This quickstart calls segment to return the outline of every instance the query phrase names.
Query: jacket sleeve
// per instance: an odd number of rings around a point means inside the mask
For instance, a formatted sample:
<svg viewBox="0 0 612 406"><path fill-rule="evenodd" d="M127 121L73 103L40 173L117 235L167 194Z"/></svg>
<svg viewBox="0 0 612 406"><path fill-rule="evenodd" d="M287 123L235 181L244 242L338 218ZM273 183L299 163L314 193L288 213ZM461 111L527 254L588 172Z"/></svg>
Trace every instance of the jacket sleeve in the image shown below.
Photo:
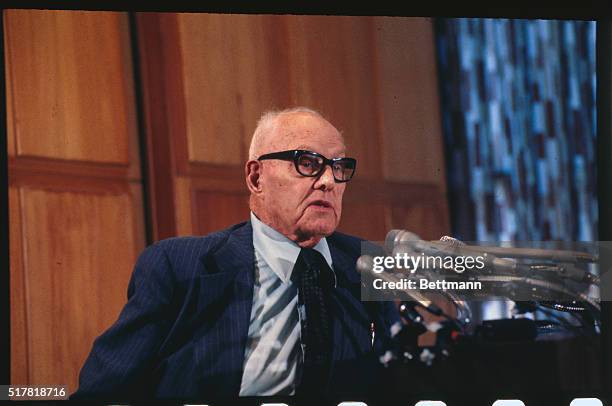
<svg viewBox="0 0 612 406"><path fill-rule="evenodd" d="M172 298L176 288L168 256L160 244L156 243L143 251L137 261L128 286L128 300L115 323L93 342L93 347L80 372L78 389L70 398L77 399L116 399L139 398L152 396L150 383L151 373L155 366L156 354L172 323Z"/></svg>

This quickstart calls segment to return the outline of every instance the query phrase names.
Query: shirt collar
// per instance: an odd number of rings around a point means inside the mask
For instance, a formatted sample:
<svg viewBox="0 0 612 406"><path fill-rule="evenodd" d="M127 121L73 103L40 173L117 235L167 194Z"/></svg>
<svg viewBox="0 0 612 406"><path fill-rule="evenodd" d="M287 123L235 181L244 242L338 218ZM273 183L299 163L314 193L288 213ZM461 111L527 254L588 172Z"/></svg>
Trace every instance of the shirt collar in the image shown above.
<svg viewBox="0 0 612 406"><path fill-rule="evenodd" d="M250 215L253 232L253 241L254 249L277 276L285 283L289 281L295 263L299 255L301 248L294 242L276 230L259 220L255 214L251 211ZM328 264L332 270L332 258L326 238L322 238L313 248L322 254Z"/></svg>

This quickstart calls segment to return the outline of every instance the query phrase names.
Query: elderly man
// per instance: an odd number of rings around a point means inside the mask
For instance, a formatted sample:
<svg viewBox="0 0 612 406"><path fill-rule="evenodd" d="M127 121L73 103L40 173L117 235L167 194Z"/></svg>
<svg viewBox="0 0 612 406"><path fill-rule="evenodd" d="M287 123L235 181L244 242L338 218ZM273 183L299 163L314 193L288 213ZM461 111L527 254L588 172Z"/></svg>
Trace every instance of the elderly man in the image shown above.
<svg viewBox="0 0 612 406"><path fill-rule="evenodd" d="M356 160L345 156L345 145L339 131L317 112L304 107L263 114L253 136L245 169L247 186L250 192L251 220L207 236L174 238L158 242L147 248L138 260L128 288L129 299L115 324L97 339L80 375L80 388L73 397L209 399L236 396L363 394L374 385L378 366L375 358L389 329L389 324L397 319L392 304L360 301L360 277L354 270L362 240L335 232L341 216L343 193L356 168Z"/></svg>

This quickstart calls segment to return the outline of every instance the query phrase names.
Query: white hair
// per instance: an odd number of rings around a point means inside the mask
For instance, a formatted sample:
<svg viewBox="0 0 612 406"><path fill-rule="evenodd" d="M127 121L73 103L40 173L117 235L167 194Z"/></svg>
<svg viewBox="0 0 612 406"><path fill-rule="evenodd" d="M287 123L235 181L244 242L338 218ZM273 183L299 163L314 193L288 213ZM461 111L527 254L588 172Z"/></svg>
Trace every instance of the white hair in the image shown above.
<svg viewBox="0 0 612 406"><path fill-rule="evenodd" d="M260 118L252 137L249 149L249 160L256 160L260 155L266 141L266 135L273 133L276 129L280 117L284 115L299 113L305 113L313 115L327 121L319 112L306 107L300 106L281 110L273 110L265 112Z"/></svg>

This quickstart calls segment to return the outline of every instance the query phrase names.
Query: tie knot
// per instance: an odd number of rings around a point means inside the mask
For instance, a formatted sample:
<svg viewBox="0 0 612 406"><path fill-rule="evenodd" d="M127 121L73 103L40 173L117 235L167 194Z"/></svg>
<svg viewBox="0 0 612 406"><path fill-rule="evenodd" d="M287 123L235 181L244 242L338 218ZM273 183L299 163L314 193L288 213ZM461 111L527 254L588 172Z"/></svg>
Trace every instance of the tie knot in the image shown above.
<svg viewBox="0 0 612 406"><path fill-rule="evenodd" d="M303 262L306 269L303 269L302 272L306 271L314 277L320 287L327 287L331 288L336 287L337 283L335 274L328 264L324 256L318 251L312 248L302 248L299 255L297 263Z"/></svg>
<svg viewBox="0 0 612 406"><path fill-rule="evenodd" d="M327 262L322 254L318 251L312 248L301 248L301 254L308 265L316 266L320 266L324 265L328 267Z"/></svg>

